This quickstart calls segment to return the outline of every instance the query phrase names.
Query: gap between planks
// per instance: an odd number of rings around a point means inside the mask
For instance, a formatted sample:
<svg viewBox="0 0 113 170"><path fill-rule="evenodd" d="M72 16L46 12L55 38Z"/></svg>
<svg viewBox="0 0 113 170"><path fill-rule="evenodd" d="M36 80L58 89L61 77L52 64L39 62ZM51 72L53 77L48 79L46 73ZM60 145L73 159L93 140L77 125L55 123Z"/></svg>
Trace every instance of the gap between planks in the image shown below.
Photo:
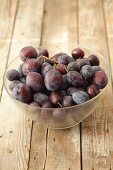
<svg viewBox="0 0 113 170"><path fill-rule="evenodd" d="M45 155L45 159L44 163L43 170L45 170L47 158L47 150L48 138L48 133L49 129L47 127L46 136L46 146L45 150L46 154Z"/></svg>
<svg viewBox="0 0 113 170"><path fill-rule="evenodd" d="M41 29L40 44L39 42L40 47L42 45L42 41L43 29L43 23L45 15L45 8L46 0L44 0L43 14L42 18ZM29 170L30 159L31 151L32 137L33 129L34 121L32 121L31 133L30 138L30 146L29 153L28 166L27 170ZM47 127L46 133L46 137L45 141L46 139L45 153L45 159L43 167L43 170L45 170L46 163L47 157L47 143L48 133L48 129Z"/></svg>
<svg viewBox="0 0 113 170"><path fill-rule="evenodd" d="M33 126L33 122L32 120L31 126L31 130L30 139L30 143L29 152L28 163L27 170L29 170L30 155L31 148L32 136Z"/></svg>
<svg viewBox="0 0 113 170"><path fill-rule="evenodd" d="M83 170L83 169L82 165L83 167L82 159L82 124L81 121L79 125L80 137L80 166L81 170ZM76 13L77 19L76 17L77 23L77 43L79 46L79 0L76 0L77 6L77 15Z"/></svg>

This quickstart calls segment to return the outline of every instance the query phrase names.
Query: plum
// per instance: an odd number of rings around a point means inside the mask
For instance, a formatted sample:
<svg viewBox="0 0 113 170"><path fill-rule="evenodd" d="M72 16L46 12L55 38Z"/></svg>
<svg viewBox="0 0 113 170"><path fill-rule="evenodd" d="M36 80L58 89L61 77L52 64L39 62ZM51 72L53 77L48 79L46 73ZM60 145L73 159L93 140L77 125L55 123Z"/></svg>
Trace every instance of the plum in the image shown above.
<svg viewBox="0 0 113 170"><path fill-rule="evenodd" d="M66 68L67 67L63 64L57 64L56 69L62 74L66 74L67 73Z"/></svg>
<svg viewBox="0 0 113 170"><path fill-rule="evenodd" d="M88 94L86 92L82 91L80 91L73 93L72 96L73 99L76 104L80 104L85 102L89 100L90 98Z"/></svg>
<svg viewBox="0 0 113 170"><path fill-rule="evenodd" d="M108 83L108 79L106 73L103 71L99 71L95 72L95 73L93 77L93 81L92 81L95 86L99 89L101 89L105 87Z"/></svg>
<svg viewBox="0 0 113 170"><path fill-rule="evenodd" d="M23 48L22 48L20 52L20 57L23 62L27 61L26 60L26 59L37 58L37 52L35 48L31 46L27 46Z"/></svg>
<svg viewBox="0 0 113 170"><path fill-rule="evenodd" d="M92 56L91 54L88 58L91 65L92 66L99 66L100 62L98 57L97 56L92 54Z"/></svg>
<svg viewBox="0 0 113 170"><path fill-rule="evenodd" d="M49 101L49 96L47 96L47 95L40 92L39 93L35 93L34 96L34 102L36 102L40 104L41 106L45 103Z"/></svg>
<svg viewBox="0 0 113 170"><path fill-rule="evenodd" d="M25 61L23 65L22 70L24 75L27 76L28 73L31 72L39 72L40 70L40 63L35 59L29 59Z"/></svg>
<svg viewBox="0 0 113 170"><path fill-rule="evenodd" d="M30 88L26 85L22 83L20 83L16 85L13 89L13 94L14 98L15 98L20 101L24 103L29 103L31 100L31 93Z"/></svg>
<svg viewBox="0 0 113 170"><path fill-rule="evenodd" d="M58 58L58 63L61 64L67 65L71 62L75 60L71 57L67 55L63 55Z"/></svg>
<svg viewBox="0 0 113 170"><path fill-rule="evenodd" d="M73 48L71 55L72 53L72 56L75 60L79 58L83 58L84 56L84 51L83 50L79 48L75 48L74 50Z"/></svg>
<svg viewBox="0 0 113 170"><path fill-rule="evenodd" d="M50 95L50 101L55 105L60 105L58 104L62 102L62 98L59 92L52 92Z"/></svg>
<svg viewBox="0 0 113 170"><path fill-rule="evenodd" d="M18 71L14 69L10 69L6 74L6 76L9 81L20 80L20 75Z"/></svg>
<svg viewBox="0 0 113 170"><path fill-rule="evenodd" d="M87 91L87 92L90 97L91 98L92 98L99 94L99 91L96 86L92 84L93 85L88 86Z"/></svg>
<svg viewBox="0 0 113 170"><path fill-rule="evenodd" d="M70 95L71 95L76 92L79 91L86 91L81 87L78 88L74 87L69 87L67 90L67 94Z"/></svg>
<svg viewBox="0 0 113 170"><path fill-rule="evenodd" d="M85 65L90 65L90 63L88 59L87 58L83 58L81 59L77 59L76 62L80 69Z"/></svg>
<svg viewBox="0 0 113 170"><path fill-rule="evenodd" d="M83 78L82 77L78 72L74 71L69 71L67 74L67 79L69 83L76 87L82 86L83 82Z"/></svg>
<svg viewBox="0 0 113 170"><path fill-rule="evenodd" d="M62 106L67 107L72 106L74 102L72 96L65 96L63 97Z"/></svg>
<svg viewBox="0 0 113 170"><path fill-rule="evenodd" d="M55 69L53 69L51 70L46 73L44 81L45 83L46 88L51 91L55 91L59 89L62 83L62 77L61 73L57 70Z"/></svg>
<svg viewBox="0 0 113 170"><path fill-rule="evenodd" d="M85 65L81 68L80 73L82 76L82 77L87 79L92 77L93 73L92 68L90 65Z"/></svg>
<svg viewBox="0 0 113 170"><path fill-rule="evenodd" d="M63 74L65 75L62 75L62 83L60 87L61 90L66 90L70 85L70 84L67 79L67 74Z"/></svg>
<svg viewBox="0 0 113 170"><path fill-rule="evenodd" d="M79 72L80 71L80 67L79 66L75 61L71 62L70 62L67 67L67 71L75 71Z"/></svg>
<svg viewBox="0 0 113 170"><path fill-rule="evenodd" d="M49 53L47 49L40 49L38 54L38 58L40 56L44 56L49 57Z"/></svg>
<svg viewBox="0 0 113 170"><path fill-rule="evenodd" d="M26 80L26 84L35 92L39 92L45 89L43 88L45 87L44 84L43 76L40 74L35 72L31 72L27 74Z"/></svg>

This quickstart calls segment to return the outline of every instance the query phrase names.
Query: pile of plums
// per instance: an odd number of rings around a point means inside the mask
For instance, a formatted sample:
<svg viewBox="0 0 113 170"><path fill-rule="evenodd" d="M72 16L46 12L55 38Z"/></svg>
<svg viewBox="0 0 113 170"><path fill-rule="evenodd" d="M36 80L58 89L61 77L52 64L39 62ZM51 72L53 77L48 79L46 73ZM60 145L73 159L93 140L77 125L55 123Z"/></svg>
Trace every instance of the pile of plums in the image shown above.
<svg viewBox="0 0 113 170"><path fill-rule="evenodd" d="M107 85L108 81L107 75L103 69L99 66L100 64L98 57L94 55L90 55L85 58L85 54L83 50L79 48L72 49L71 55L62 52L58 53L53 56L49 58L49 52L45 49L41 49L37 52L35 48L31 46L27 46L22 48L20 52L20 59L24 62L16 69L18 70L13 69L9 70L6 74L8 80L11 81L9 87L12 92L14 98L24 103L26 103L32 106L46 108L51 108L68 107L80 104L85 102L91 99L100 93L101 89L103 89Z"/></svg>

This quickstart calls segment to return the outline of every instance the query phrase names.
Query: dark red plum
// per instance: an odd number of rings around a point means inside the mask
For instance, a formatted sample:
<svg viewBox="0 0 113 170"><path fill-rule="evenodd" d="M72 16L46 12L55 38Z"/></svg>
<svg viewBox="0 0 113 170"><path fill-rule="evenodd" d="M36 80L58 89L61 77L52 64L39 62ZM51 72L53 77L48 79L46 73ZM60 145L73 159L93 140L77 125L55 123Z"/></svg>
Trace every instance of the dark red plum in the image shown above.
<svg viewBox="0 0 113 170"><path fill-rule="evenodd" d="M28 61L27 59L23 65L22 70L24 75L27 76L28 73L31 72L39 72L40 70L40 63L35 59L28 59Z"/></svg>
<svg viewBox="0 0 113 170"><path fill-rule="evenodd" d="M90 98L92 98L99 94L99 90L97 89L95 85L91 84L93 85L88 86L87 91L88 95L89 93Z"/></svg>
<svg viewBox="0 0 113 170"><path fill-rule="evenodd" d="M83 82L83 78L82 77L78 72L74 71L69 71L67 74L67 79L69 83L76 87L82 86Z"/></svg>
<svg viewBox="0 0 113 170"><path fill-rule="evenodd" d="M78 91L78 92L72 94L72 97L74 101L76 104L80 104L85 102L89 100L90 98L88 94L86 92L82 91Z"/></svg>
<svg viewBox="0 0 113 170"><path fill-rule="evenodd" d="M83 58L84 56L84 51L83 50L79 48L75 48L74 50L73 48L71 55L72 53L72 56L75 60L79 58Z"/></svg>
<svg viewBox="0 0 113 170"><path fill-rule="evenodd" d="M38 55L38 57L43 56L49 57L49 53L47 49L40 49Z"/></svg>
<svg viewBox="0 0 113 170"><path fill-rule="evenodd" d="M31 46L27 46L23 48L22 48L20 52L20 57L23 62L27 61L26 60L26 59L37 58L37 52L35 48Z"/></svg>
<svg viewBox="0 0 113 170"><path fill-rule="evenodd" d="M13 94L14 98L15 98L20 101L24 103L29 103L31 100L31 93L30 88L26 85L22 83L20 83L16 85L13 89Z"/></svg>
<svg viewBox="0 0 113 170"><path fill-rule="evenodd" d="M50 95L50 101L55 105L60 105L58 104L62 102L62 98L59 92L52 92Z"/></svg>
<svg viewBox="0 0 113 170"><path fill-rule="evenodd" d="M62 77L61 73L57 70L55 69L53 69L51 70L46 73L44 81L45 83L46 88L51 91L55 91L59 89L62 83Z"/></svg>
<svg viewBox="0 0 113 170"><path fill-rule="evenodd" d="M92 56L91 54L88 58L91 65L92 66L99 66L100 62L98 57L92 54Z"/></svg>
<svg viewBox="0 0 113 170"><path fill-rule="evenodd" d="M66 68L67 67L63 64L57 64L56 69L62 74L66 74L67 73Z"/></svg>
<svg viewBox="0 0 113 170"><path fill-rule="evenodd" d="M43 88L45 87L44 84L43 76L40 74L35 72L31 72L27 74L26 80L26 84L35 92L39 92L45 89Z"/></svg>
<svg viewBox="0 0 113 170"><path fill-rule="evenodd" d="M99 71L95 72L95 73L93 77L93 84L99 89L101 89L105 87L108 83L108 79L106 73L103 71Z"/></svg>
<svg viewBox="0 0 113 170"><path fill-rule="evenodd" d="M9 70L6 74L6 76L9 81L20 80L20 75L18 71L14 69Z"/></svg>

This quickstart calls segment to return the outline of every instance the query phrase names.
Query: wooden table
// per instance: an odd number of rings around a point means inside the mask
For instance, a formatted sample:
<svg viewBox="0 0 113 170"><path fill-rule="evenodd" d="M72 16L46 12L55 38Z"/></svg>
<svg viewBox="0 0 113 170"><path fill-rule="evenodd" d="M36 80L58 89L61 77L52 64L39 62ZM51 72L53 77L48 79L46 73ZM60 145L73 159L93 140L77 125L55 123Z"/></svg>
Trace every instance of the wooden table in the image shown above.
<svg viewBox="0 0 113 170"><path fill-rule="evenodd" d="M53 43L74 43L93 48L102 54L107 59L111 66L113 66L113 0L31 0L1 0L0 11L0 95L1 99L0 110L0 170L113 170L113 128L112 83L110 82L109 88L104 99L94 113L81 123L73 128L66 130L52 130L40 127L37 123L34 123L18 111L4 89L2 77L8 63L9 62L18 55L19 51L22 47L30 44L35 46L46 42ZM111 67L111 71L113 71L113 67Z"/></svg>

